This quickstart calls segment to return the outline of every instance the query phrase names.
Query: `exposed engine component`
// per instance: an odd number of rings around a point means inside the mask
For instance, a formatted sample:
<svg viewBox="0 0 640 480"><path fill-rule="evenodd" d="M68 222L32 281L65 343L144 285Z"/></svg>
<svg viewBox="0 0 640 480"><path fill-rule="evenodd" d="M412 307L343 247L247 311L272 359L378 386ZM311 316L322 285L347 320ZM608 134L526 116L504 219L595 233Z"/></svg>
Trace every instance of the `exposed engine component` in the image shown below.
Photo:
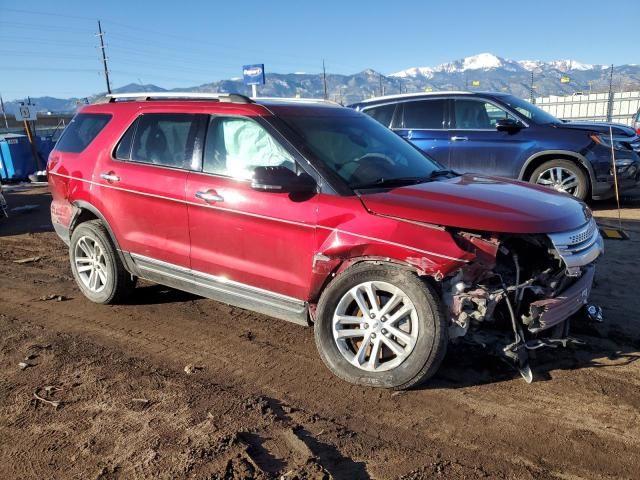
<svg viewBox="0 0 640 480"><path fill-rule="evenodd" d="M525 380L529 382L533 379L528 362L528 351L544 347L555 347L577 342L568 336L568 331L563 331L558 339L542 335L557 326L568 325L567 319L586 305L595 273L594 259L600 256L602 240L592 220L577 232L549 235L487 235L465 232L455 232L456 240L461 247L475 254L476 260L463 267L443 283L443 297L451 313L450 338L473 336L482 329L482 344L487 345L487 330L501 332L500 341L493 341L495 350L517 368ZM589 315L596 319L602 314L595 307ZM512 341L505 341L505 332L510 334Z"/></svg>

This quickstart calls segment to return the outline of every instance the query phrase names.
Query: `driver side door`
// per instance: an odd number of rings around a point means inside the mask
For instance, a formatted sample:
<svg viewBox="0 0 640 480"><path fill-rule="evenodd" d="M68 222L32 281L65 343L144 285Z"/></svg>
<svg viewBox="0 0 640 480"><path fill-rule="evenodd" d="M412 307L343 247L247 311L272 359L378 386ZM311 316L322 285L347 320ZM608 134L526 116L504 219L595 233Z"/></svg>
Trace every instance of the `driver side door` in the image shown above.
<svg viewBox="0 0 640 480"><path fill-rule="evenodd" d="M476 173L513 178L517 178L521 164L520 159L523 153L529 150L532 141L526 133L526 128L510 131L498 131L495 126L498 120L510 118L517 121L518 120L496 104L484 99L462 98L452 99L452 128L449 132L450 138L450 168L461 173Z"/></svg>
<svg viewBox="0 0 640 480"><path fill-rule="evenodd" d="M255 167L281 165L296 171L297 167L296 155L270 126L257 119L239 116L211 116L205 142L202 171L189 173L186 186L191 244L191 267L193 271L213 275L222 279L300 299L306 299L311 276L316 227L316 210L317 196L299 197L290 193L257 191L252 188L250 179Z"/></svg>

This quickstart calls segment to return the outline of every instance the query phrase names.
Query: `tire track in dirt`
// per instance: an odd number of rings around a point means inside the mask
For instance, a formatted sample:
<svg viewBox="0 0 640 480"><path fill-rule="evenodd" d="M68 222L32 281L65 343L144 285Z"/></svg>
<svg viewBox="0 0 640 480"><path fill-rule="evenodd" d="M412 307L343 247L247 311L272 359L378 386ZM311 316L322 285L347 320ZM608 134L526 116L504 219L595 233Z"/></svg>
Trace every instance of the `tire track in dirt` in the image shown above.
<svg viewBox="0 0 640 480"><path fill-rule="evenodd" d="M403 438L402 445L443 443L452 440L478 455L491 455L481 443L486 443L487 431L493 447L500 451L513 449L513 462L520 465L552 463L555 450L553 444L543 448L529 446L532 439L522 438L520 443L513 441L521 430L539 436L571 442L571 434L580 434L580 421L585 412L578 411L573 421L567 422L566 397L556 405L557 414L548 415L553 411L554 390L545 393L545 387L532 392L530 387L514 388L513 382L495 385L487 391L460 395L457 390L437 392L411 392L392 397L390 393L349 386L335 379L327 372L319 372L325 389L341 392L342 401L331 398L332 405L350 422L357 419L365 422L360 432L373 436L394 431L394 437ZM62 304L42 303L35 307L43 316L53 320L52 328L60 323L78 333L84 332L121 342L139 352L148 351L176 361L195 351L197 360L206 364L207 375L241 377L243 385L250 381L255 389L266 389L269 393L288 392L286 378L308 378L304 374L322 368L313 351L299 351L293 366L290 349L281 350L272 344L265 353L265 344L243 341L237 333L239 329L253 327L255 338L262 337L265 327L273 331L293 329L306 336L305 330L289 325L267 325L260 319L223 320L223 326L216 322L202 326L202 319L176 317L173 303L159 319L156 311L136 316L135 331L148 332L144 335L131 335L132 327L123 322L119 311L129 307L97 307L82 300L74 300L63 304L77 304L73 314L57 312ZM622 428L612 429L595 422L588 431L597 439L606 434L607 439L593 444L623 451L624 442L631 439L615 435ZM606 454L596 452L589 456L593 461L585 461L584 451L573 455L565 455L568 469L573 465L591 470ZM289 396L297 404L302 402L306 410L335 415L336 411L327 411L323 405L290 392ZM542 425L536 415L541 411L534 406L545 403L547 418ZM28 302L28 297L15 290L12 295L14 301L21 297ZM256 364L255 359L268 354L272 359ZM383 413L372 418L366 411L372 408ZM29 307L31 303L22 303L14 314ZM220 310L217 304L203 300L193 302L211 303L214 311ZM323 399L317 386L311 393ZM586 392L580 391L576 396L580 403ZM305 394L315 383L308 380ZM508 397L512 405L499 405ZM477 431L477 435L468 435L466 431ZM615 474L625 476L624 468ZM306 341L306 347L312 347L312 341ZM267 372L277 372L276 378ZM238 328L232 330L230 322ZM589 383L580 387L588 389ZM103 311L96 315L96 309Z"/></svg>

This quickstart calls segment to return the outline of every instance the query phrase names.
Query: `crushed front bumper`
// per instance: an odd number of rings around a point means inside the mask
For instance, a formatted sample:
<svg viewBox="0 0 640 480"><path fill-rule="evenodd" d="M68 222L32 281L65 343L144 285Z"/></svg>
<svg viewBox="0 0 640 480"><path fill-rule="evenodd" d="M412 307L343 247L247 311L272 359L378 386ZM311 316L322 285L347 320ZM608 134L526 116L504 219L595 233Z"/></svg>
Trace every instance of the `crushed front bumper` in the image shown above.
<svg viewBox="0 0 640 480"><path fill-rule="evenodd" d="M595 272L595 265L590 265L584 268L582 276L573 284L553 298L548 298L535 301L530 304L528 317L530 322L527 326L529 331L534 333L551 328L561 323L580 310L583 306L587 304L593 283Z"/></svg>

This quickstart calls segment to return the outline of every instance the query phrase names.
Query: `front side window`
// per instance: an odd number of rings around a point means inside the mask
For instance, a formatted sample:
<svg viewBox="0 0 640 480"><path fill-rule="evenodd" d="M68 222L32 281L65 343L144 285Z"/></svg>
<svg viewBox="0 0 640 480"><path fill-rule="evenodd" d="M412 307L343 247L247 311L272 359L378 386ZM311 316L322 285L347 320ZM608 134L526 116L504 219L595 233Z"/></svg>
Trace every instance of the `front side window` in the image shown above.
<svg viewBox="0 0 640 480"><path fill-rule="evenodd" d="M88 114L78 113L71 121L58 141L55 148L56 150L61 152L78 153L82 152L93 140L107 124L112 116L108 114Z"/></svg>
<svg viewBox="0 0 640 480"><path fill-rule="evenodd" d="M385 126L389 127L391 124L396 106L394 103L390 105L385 105L364 109L362 112L370 116Z"/></svg>
<svg viewBox="0 0 640 480"><path fill-rule="evenodd" d="M182 169L199 169L199 160L196 147L200 141L203 115L185 114L146 114L139 117L131 152L131 161L135 162L146 163ZM120 153L117 148L116 155Z"/></svg>
<svg viewBox="0 0 640 480"><path fill-rule="evenodd" d="M500 101L504 103L538 125L556 124L563 123L554 116L531 103L511 95L500 97Z"/></svg>
<svg viewBox="0 0 640 480"><path fill-rule="evenodd" d="M424 100L407 102L403 103L404 108L403 113L403 127L406 129L444 129L444 121L446 100L442 99L435 99L433 100Z"/></svg>
<svg viewBox="0 0 640 480"><path fill-rule="evenodd" d="M263 126L251 119L243 117L229 117L215 116L210 119L205 145L203 167L204 172L227 176L239 179L250 179L255 168L261 166L284 166L295 172L295 162L293 158L273 137Z"/></svg>
<svg viewBox="0 0 640 480"><path fill-rule="evenodd" d="M495 130L498 120L510 119L517 121L514 117L504 110L489 102L469 99L455 99L454 103L455 125L457 129L482 130Z"/></svg>

